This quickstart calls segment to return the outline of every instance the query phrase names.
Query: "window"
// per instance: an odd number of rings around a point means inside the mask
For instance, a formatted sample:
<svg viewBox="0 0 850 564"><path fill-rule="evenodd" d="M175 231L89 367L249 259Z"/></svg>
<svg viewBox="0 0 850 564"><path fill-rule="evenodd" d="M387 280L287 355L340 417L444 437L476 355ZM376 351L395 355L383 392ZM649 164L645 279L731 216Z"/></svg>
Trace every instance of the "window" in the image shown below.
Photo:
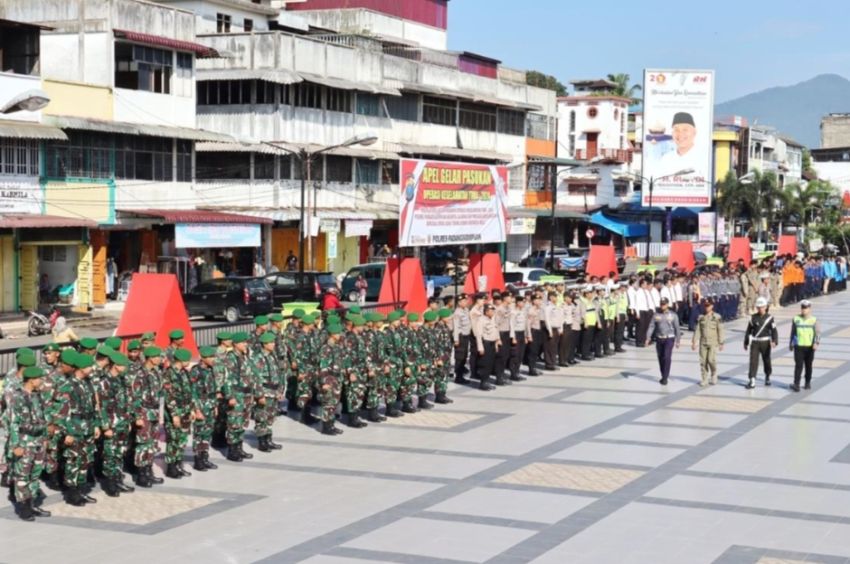
<svg viewBox="0 0 850 564"><path fill-rule="evenodd" d="M423 96L423 122L428 123L453 126L456 125L456 109L457 101L427 96Z"/></svg>
<svg viewBox="0 0 850 564"><path fill-rule="evenodd" d="M197 83L198 97L198 105L247 105L252 103L252 84L257 81L245 80L234 80L230 81L206 81Z"/></svg>
<svg viewBox="0 0 850 564"><path fill-rule="evenodd" d="M6 175L35 176L39 175L39 146L37 141L9 138L0 138L0 174Z"/></svg>
<svg viewBox="0 0 850 564"><path fill-rule="evenodd" d="M526 120L526 135L531 138L545 140L554 141L556 132L555 125L555 118L539 114L528 113Z"/></svg>
<svg viewBox="0 0 850 564"><path fill-rule="evenodd" d="M245 179L246 180L250 178L250 153L244 152L233 153L217 152L198 152L196 158L196 178L199 180Z"/></svg>
<svg viewBox="0 0 850 564"><path fill-rule="evenodd" d="M568 187L568 195L580 195L595 196L596 194L597 188L596 184L575 184L571 183L567 185Z"/></svg>
<svg viewBox="0 0 850 564"><path fill-rule="evenodd" d="M501 133L522 136L525 134L525 126L526 118L525 113L520 111L504 110L498 110L498 131Z"/></svg>
<svg viewBox="0 0 850 564"><path fill-rule="evenodd" d="M598 110L596 107L592 106L588 108L587 112L587 116L592 119L596 118L598 114Z"/></svg>
<svg viewBox="0 0 850 564"><path fill-rule="evenodd" d="M174 89L174 93L179 96L186 97L191 97L193 93L192 91L193 83L193 54L177 52L176 55L176 69L173 82Z"/></svg>
<svg viewBox="0 0 850 564"><path fill-rule="evenodd" d="M544 165L530 164L528 166L528 179L527 181L528 189L532 191L544 191L547 187L546 168Z"/></svg>
<svg viewBox="0 0 850 564"><path fill-rule="evenodd" d="M575 110L571 110L573 111L570 111L569 122L569 131L573 133L576 129L576 114Z"/></svg>
<svg viewBox="0 0 850 564"><path fill-rule="evenodd" d="M177 140L177 176L176 180L179 182L192 182L192 142L187 140Z"/></svg>
<svg viewBox="0 0 850 564"><path fill-rule="evenodd" d="M39 56L40 35L38 30L24 28L18 29L3 26L0 30L0 72L29 75L37 75L39 71Z"/></svg>
<svg viewBox="0 0 850 564"><path fill-rule="evenodd" d="M111 178L113 174L112 166L113 136L107 134L75 131L68 133L69 142L51 142L46 147L46 173L49 178Z"/></svg>
<svg viewBox="0 0 850 564"><path fill-rule="evenodd" d="M280 85L271 82L261 81L256 81L256 93L255 104L275 104L277 99L280 98L275 96L280 89Z"/></svg>
<svg viewBox="0 0 850 564"><path fill-rule="evenodd" d="M629 183L624 181L615 181L614 184L614 193L615 197L624 197L628 195L629 187Z"/></svg>
<svg viewBox="0 0 850 564"><path fill-rule="evenodd" d="M380 164L378 160L360 159L356 159L355 163L356 169L356 182L358 185L363 184L379 184L380 168Z"/></svg>
<svg viewBox="0 0 850 564"><path fill-rule="evenodd" d="M496 131L496 121L497 111L495 107L480 104L460 102L460 127L476 130L485 131Z"/></svg>
<svg viewBox="0 0 850 564"><path fill-rule="evenodd" d="M230 33L231 29L231 16L221 13L217 13L216 16L217 29L217 33Z"/></svg>
<svg viewBox="0 0 850 564"><path fill-rule="evenodd" d="M289 99L283 103L292 105L296 107L302 107L318 109L322 109L322 87L318 85L310 83L303 82L297 84L289 85L288 88Z"/></svg>
<svg viewBox="0 0 850 564"><path fill-rule="evenodd" d="M419 95L406 93L401 96L391 96L385 97L386 107L390 118L394 119L410 121L418 121L419 117Z"/></svg>
<svg viewBox="0 0 850 564"><path fill-rule="evenodd" d="M352 159L349 157L336 156L332 155L326 155L326 169L327 173L325 179L328 182L346 182L350 183L352 180Z"/></svg>
<svg viewBox="0 0 850 564"><path fill-rule="evenodd" d="M280 156L280 179L284 180L293 179L293 160L294 160L292 156L286 155L288 156Z"/></svg>
<svg viewBox="0 0 850 564"><path fill-rule="evenodd" d="M248 18L245 18L243 24L243 30L246 32L251 32L253 29L253 20Z"/></svg>
<svg viewBox="0 0 850 564"><path fill-rule="evenodd" d="M327 88L326 93L327 98L326 109L333 111L349 113L351 112L351 91L344 90L333 88Z"/></svg>
<svg viewBox="0 0 850 564"><path fill-rule="evenodd" d="M575 133L570 133L569 136L569 153L572 157L573 156L575 155L576 145L576 137Z"/></svg>
<svg viewBox="0 0 850 564"><path fill-rule="evenodd" d="M174 55L172 51L125 43L116 43L115 48L115 60L116 64L115 79L115 87L135 90L139 90L167 94L171 92L171 83L173 71L173 61ZM189 68L188 75L191 79L191 55L189 55Z"/></svg>
<svg viewBox="0 0 850 564"><path fill-rule="evenodd" d="M386 160L381 162L381 184L386 185L399 184L399 160Z"/></svg>
<svg viewBox="0 0 850 564"><path fill-rule="evenodd" d="M262 180L273 180L275 177L275 156L270 154L254 153L254 178Z"/></svg>
<svg viewBox="0 0 850 564"><path fill-rule="evenodd" d="M356 112L358 115L377 116L381 115L380 108L380 95L358 92L356 94Z"/></svg>
<svg viewBox="0 0 850 564"><path fill-rule="evenodd" d="M153 180L158 181L172 181L174 176L173 165L173 140L166 138L131 136L120 135L115 137L115 177L122 179ZM178 150L183 153L178 160L183 164L184 170L178 173L187 181L191 179L191 141L187 144L178 144Z"/></svg>

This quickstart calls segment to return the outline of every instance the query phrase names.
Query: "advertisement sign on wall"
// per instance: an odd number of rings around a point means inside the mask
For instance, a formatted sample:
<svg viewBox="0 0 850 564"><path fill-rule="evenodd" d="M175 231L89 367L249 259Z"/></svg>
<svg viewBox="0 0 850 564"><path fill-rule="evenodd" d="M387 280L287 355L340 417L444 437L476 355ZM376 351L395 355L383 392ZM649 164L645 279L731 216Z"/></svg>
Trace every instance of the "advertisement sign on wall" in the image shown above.
<svg viewBox="0 0 850 564"><path fill-rule="evenodd" d="M259 247L261 243L261 229L259 224L208 224L204 223L194 224L176 223L175 228L175 244L177 248L215 248L238 247Z"/></svg>
<svg viewBox="0 0 850 564"><path fill-rule="evenodd" d="M698 239L701 241L714 241L714 212L700 212L698 215ZM725 225L724 219L720 218L717 223L717 236L718 242L726 242Z"/></svg>
<svg viewBox="0 0 850 564"><path fill-rule="evenodd" d="M0 182L0 213L7 214L42 214L43 193L37 179L29 181L6 181Z"/></svg>
<svg viewBox="0 0 850 564"><path fill-rule="evenodd" d="M507 232L507 168L503 166L421 160L402 159L400 163L401 186L399 224L400 232L399 245L403 247L435 245L455 245L505 242Z"/></svg>
<svg viewBox="0 0 850 564"><path fill-rule="evenodd" d="M525 217L518 217L509 219L508 232L511 235L533 235L536 230L536 218L534 217L529 218Z"/></svg>
<svg viewBox="0 0 850 564"><path fill-rule="evenodd" d="M705 70L667 70L647 69L644 76L643 165L644 186L642 192L642 206L649 206L649 179L653 179L652 206L687 207L707 206L711 205L713 112L714 98L714 72Z"/></svg>

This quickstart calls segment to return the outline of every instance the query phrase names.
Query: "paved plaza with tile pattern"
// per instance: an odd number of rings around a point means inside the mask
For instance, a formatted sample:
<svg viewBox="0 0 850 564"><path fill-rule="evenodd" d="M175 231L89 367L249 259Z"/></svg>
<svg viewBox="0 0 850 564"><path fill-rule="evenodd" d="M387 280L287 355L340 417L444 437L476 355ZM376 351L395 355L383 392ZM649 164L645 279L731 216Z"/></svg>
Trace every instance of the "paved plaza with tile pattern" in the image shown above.
<svg viewBox="0 0 850 564"><path fill-rule="evenodd" d="M658 384L654 348L628 348L627 353L551 373L487 393L466 387L450 389L456 403L330 438L284 417L275 424L275 438L285 449L269 454L260 453L238 465L213 454L220 468L115 499L96 493L100 503L82 508L66 506L55 492L44 503L55 515L32 524L19 521L8 506L0 511L0 563L34 563L305 562L311 564L415 563L426 564L598 563L711 564L850 563L850 314L850 292L815 299L814 313L820 321L824 339L816 357L814 390L795 394L788 389L794 365L786 344L794 308L777 311L782 346L774 352L774 386L745 390L748 355L742 350L744 320L729 324L725 351L719 355L720 385L701 390L696 354L690 350L688 333L674 356L672 381L665 389Z"/></svg>

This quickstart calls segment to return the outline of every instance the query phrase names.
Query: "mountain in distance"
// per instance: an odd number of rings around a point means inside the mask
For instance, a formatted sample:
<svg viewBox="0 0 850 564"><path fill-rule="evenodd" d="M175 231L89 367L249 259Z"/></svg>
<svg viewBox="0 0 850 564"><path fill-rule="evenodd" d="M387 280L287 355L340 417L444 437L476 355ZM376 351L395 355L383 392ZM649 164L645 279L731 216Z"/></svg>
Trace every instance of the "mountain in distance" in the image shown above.
<svg viewBox="0 0 850 564"><path fill-rule="evenodd" d="M775 127L781 134L788 136L809 148L820 148L820 120L829 113L850 113L850 80L836 74L822 74L794 85L770 88L722 103L715 106L715 117L733 115L737 115L747 118L750 125L756 124Z"/></svg>

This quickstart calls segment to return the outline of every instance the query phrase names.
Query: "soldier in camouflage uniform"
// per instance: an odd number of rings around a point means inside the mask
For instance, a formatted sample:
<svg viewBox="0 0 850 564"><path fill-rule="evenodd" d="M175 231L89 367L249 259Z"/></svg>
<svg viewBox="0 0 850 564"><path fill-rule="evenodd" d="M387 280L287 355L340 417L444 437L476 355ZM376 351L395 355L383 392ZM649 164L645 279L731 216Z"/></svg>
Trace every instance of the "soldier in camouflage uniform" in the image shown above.
<svg viewBox="0 0 850 564"><path fill-rule="evenodd" d="M86 477L91 461L88 457L92 445L100 436L99 422L101 418L99 400L97 393L89 378L93 370L94 360L90 355L79 353L74 358L75 373L58 392L68 404L68 416L59 423L64 435L63 457L65 464L64 469L65 497L66 503L80 507L86 503L96 503L96 500L85 493Z"/></svg>
<svg viewBox="0 0 850 564"><path fill-rule="evenodd" d="M396 339L395 344L402 369L400 375L399 398L402 403L402 412L407 413L415 413L419 410L413 406L412 399L418 385L420 368L419 358L420 354L415 327L411 323L418 325L420 315L416 313L409 313L406 318L407 323L403 322L403 317L394 328Z"/></svg>
<svg viewBox="0 0 850 564"><path fill-rule="evenodd" d="M130 362L128 369L128 371L142 367L144 362L141 353L141 341L135 339L128 342L127 349L127 355Z"/></svg>
<svg viewBox="0 0 850 564"><path fill-rule="evenodd" d="M413 332L413 342L417 345L415 354L417 369L417 392L419 409L432 409L434 405L428 402L428 394L435 381L436 374L439 369L436 356L437 341L434 331L434 324L437 319L437 312L429 309L422 316L423 323L412 326Z"/></svg>
<svg viewBox="0 0 850 564"><path fill-rule="evenodd" d="M275 355L284 385L284 390L291 375L291 362L289 352L288 342L284 335L284 318L282 314L278 313L274 313L269 316L270 326L268 331L275 336ZM286 396L281 394L277 403L277 408L276 415L284 416L288 413L283 401Z"/></svg>
<svg viewBox="0 0 850 564"><path fill-rule="evenodd" d="M454 403L447 395L448 382L452 379L451 356L453 348L453 337L451 325L452 317L452 309L444 308L437 312L439 319L434 327L434 336L436 348L436 362L437 368L434 377L435 403L442 404Z"/></svg>
<svg viewBox="0 0 850 564"><path fill-rule="evenodd" d="M61 352L57 368L43 379L41 395L44 401L45 413L48 420L48 436L45 454L44 469L47 487L55 491L61 490L62 486L59 471L59 462L61 454L61 445L64 438L59 427L59 421L67 416L68 403L60 395L60 391L68 382L76 369L73 365L76 352L71 349L66 349Z"/></svg>
<svg viewBox="0 0 850 564"><path fill-rule="evenodd" d="M333 435L343 434L342 430L335 427L336 408L339 403L341 394L341 383L344 376L345 370L340 361L344 355L340 341L342 329L339 325L329 325L326 330L328 334L327 340L320 350L318 379L320 387L320 396L322 407L322 434Z"/></svg>
<svg viewBox="0 0 850 564"><path fill-rule="evenodd" d="M162 368L163 371L169 367L174 360L174 353L183 347L185 342L185 332L180 329L174 329L169 332L169 345L163 352L164 355L167 361Z"/></svg>
<svg viewBox="0 0 850 564"><path fill-rule="evenodd" d="M134 491L132 488L123 484L122 463L132 422L130 407L129 389L124 380L124 375L130 362L126 356L119 352L113 352L110 358L111 365L106 373L97 383L97 392L100 398L102 418L101 423L102 447L102 475L101 486L106 494L111 497L117 497L122 492Z"/></svg>
<svg viewBox="0 0 850 564"><path fill-rule="evenodd" d="M34 351L29 348L20 348L16 353L16 367L8 371L0 384L0 430L6 429L6 433L3 442L2 460L0 458L0 471L2 471L2 487L6 488L10 487L10 472L13 459L9 446L9 416L15 391L19 388L23 381L22 374L27 367L35 366L36 360Z"/></svg>
<svg viewBox="0 0 850 564"><path fill-rule="evenodd" d="M223 360L226 370L226 376L223 386L223 394L226 400L227 414L226 440L228 445L227 459L232 461L240 462L244 459L254 458L252 454L246 453L242 447L244 434L249 422L246 418L246 412L250 413L254 394L254 378L252 374L252 367L248 356L249 334L242 332L233 334L233 350L227 353Z"/></svg>
<svg viewBox="0 0 850 564"><path fill-rule="evenodd" d="M104 344L96 349L95 362L91 375L89 376L89 380L94 388L99 392L102 390L101 381L106 377L111 365L110 357L115 351L110 347ZM87 457L91 462L89 474L87 480L90 485L94 485L95 481L94 477L102 478L103 474L102 470L103 464L103 448L104 436L102 432L100 438L92 444L87 453Z"/></svg>
<svg viewBox="0 0 850 564"><path fill-rule="evenodd" d="M194 460L193 469L204 472L208 469L216 469L217 465L209 461L209 451L210 443L213 433L213 426L216 419L217 405L221 396L221 388L224 379L219 377L225 374L216 356L216 350L212 347L200 347L200 362L190 370L189 377L197 407L201 417L196 417L192 423L192 431Z"/></svg>
<svg viewBox="0 0 850 564"><path fill-rule="evenodd" d="M314 323L315 319L311 314L301 318L302 331L297 334L292 346L293 368L297 375L296 384L297 388L296 393L297 408L301 410L300 422L306 425L312 425L316 420L311 413L311 401L313 397L316 378L317 347L318 342Z"/></svg>
<svg viewBox="0 0 850 564"><path fill-rule="evenodd" d="M384 383L384 394L386 406L386 416L391 417L400 417L404 414L398 409L401 389L403 367L402 348L398 330L401 324L400 320L403 314L397 310L387 316L387 324L381 334L383 352L382 356L389 365L389 372L385 374Z"/></svg>
<svg viewBox="0 0 850 564"><path fill-rule="evenodd" d="M173 351L171 363L164 373L163 384L165 411L166 448L165 459L167 465L166 476L175 480L192 474L183 468L184 451L187 444L192 421L202 415L197 408L193 388L190 381L188 369L191 358L191 352L183 348L179 348Z"/></svg>
<svg viewBox="0 0 850 564"><path fill-rule="evenodd" d="M340 339L345 353L344 359L343 406L343 412L348 414L348 426L354 428L366 427L367 423L360 419L359 412L365 400L369 378L369 368L367 364L367 351L363 336L363 332L365 328L365 320L358 315L349 315L346 319L348 329Z"/></svg>
<svg viewBox="0 0 850 564"><path fill-rule="evenodd" d="M60 354L61 352L61 347L55 343L47 344L42 351L41 363L38 365L44 371L45 377L58 368ZM46 384L45 378L42 378L42 385Z"/></svg>
<svg viewBox="0 0 850 564"><path fill-rule="evenodd" d="M98 344L98 340L90 337L85 337L80 339L78 349L80 353L88 355L94 358Z"/></svg>
<svg viewBox="0 0 850 564"><path fill-rule="evenodd" d="M161 388L159 373L159 367L162 362L162 352L158 347L150 346L143 350L145 358L144 365L139 369L133 371L130 390L134 420L136 442L134 463L137 468L136 482L137 486L149 488L154 484L160 484L164 480L153 475L153 461L158 448L156 440L160 406Z"/></svg>
<svg viewBox="0 0 850 564"><path fill-rule="evenodd" d="M51 516L49 512L34 506L34 501L39 495L39 476L42 470L48 423L44 411L41 395L38 391L44 373L43 369L36 367L28 367L22 373L23 383L15 390L10 414L9 441L14 463L12 472L15 499L18 504L18 516L25 521L33 521L35 516Z"/></svg>
<svg viewBox="0 0 850 564"><path fill-rule="evenodd" d="M379 330L383 317L380 313L372 312L366 314L367 325L363 328L361 336L365 354L365 370L367 374L366 391L366 408L368 412L368 421L373 422L383 422L386 418L379 413L380 399L383 395L385 377L389 372L389 365L385 360L383 352L383 340Z"/></svg>
<svg viewBox="0 0 850 564"><path fill-rule="evenodd" d="M122 378L128 394L130 427L128 433L124 457L124 470L134 475L138 469L135 466L136 430L133 419L133 401L131 385L136 373L144 368L144 360L141 353L141 340L135 339L128 342L127 347L127 356L130 362L129 366L122 375Z"/></svg>
<svg viewBox="0 0 850 564"><path fill-rule="evenodd" d="M254 332L250 335L249 344L249 349L252 353L263 349L259 340L261 336L269 330L270 321L268 316L261 315L254 318L255 328Z"/></svg>
<svg viewBox="0 0 850 564"><path fill-rule="evenodd" d="M304 310L299 308L294 310L288 323L282 332L282 340L287 343L287 350L290 364L288 374L286 394L287 406L289 410L293 410L298 409L297 404L297 381L296 358L294 349L297 338L302 332L302 326L301 321L305 315ZM277 352L280 353L279 347Z"/></svg>
<svg viewBox="0 0 850 564"><path fill-rule="evenodd" d="M278 358L275 352L277 337L272 331L268 331L259 337L260 350L254 354L254 362L258 372L261 391L255 406L254 405L255 434L258 440L258 447L260 451L265 452L281 449L282 446L274 442L272 434L275 418L277 414L279 401L283 398L285 392L286 380L281 370Z"/></svg>
<svg viewBox="0 0 850 564"><path fill-rule="evenodd" d="M217 390L219 391L218 402L218 406L214 423L211 444L213 448L223 448L227 446L226 438L227 416L228 411L226 398L220 393L224 384L224 380L226 376L226 371L223 363L221 362L224 358L232 349L232 333L225 331L217 333L216 337L218 344L216 351L216 356L217 362L213 366L218 369L216 372Z"/></svg>

